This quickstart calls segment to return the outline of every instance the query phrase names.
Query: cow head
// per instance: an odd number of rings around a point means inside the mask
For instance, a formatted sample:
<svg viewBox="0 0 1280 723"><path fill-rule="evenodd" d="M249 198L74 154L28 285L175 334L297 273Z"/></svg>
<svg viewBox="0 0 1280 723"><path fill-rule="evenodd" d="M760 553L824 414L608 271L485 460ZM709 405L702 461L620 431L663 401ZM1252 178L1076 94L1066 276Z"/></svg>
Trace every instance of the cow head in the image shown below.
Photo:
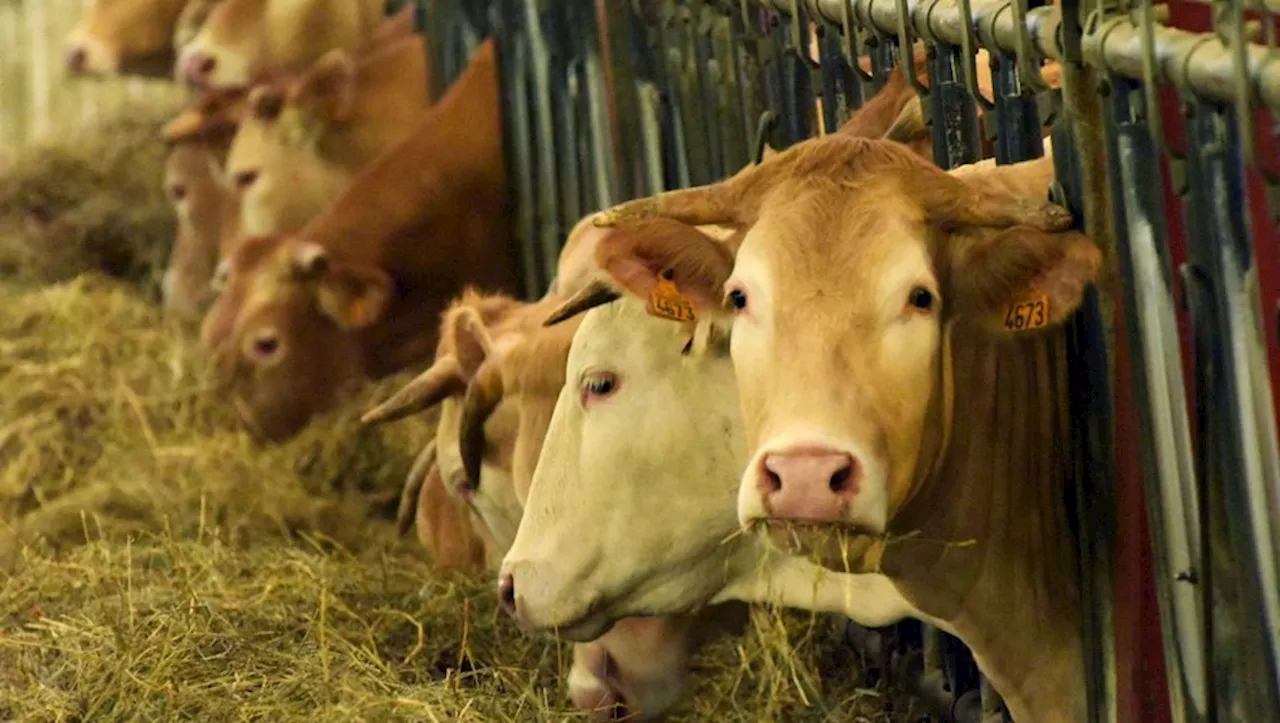
<svg viewBox="0 0 1280 723"><path fill-rule="evenodd" d="M350 175L321 160L313 148L293 144L279 122L284 106L287 85L283 80L260 84L248 94L248 110L231 145L226 164L227 181L237 196L240 207L240 227L244 235L272 235L297 231L322 211L325 207L348 183Z"/></svg>
<svg viewBox="0 0 1280 723"><path fill-rule="evenodd" d="M260 68L274 65L296 73L333 48L357 48L376 33L385 3L379 0L218 0L193 38L181 47L173 72L177 80L198 88L245 86Z"/></svg>
<svg viewBox="0 0 1280 723"><path fill-rule="evenodd" d="M171 40L179 16L187 0L89 0L83 15L66 39L65 66L70 73L84 75L110 75L137 69L144 74L152 74L165 64L172 62L173 48Z"/></svg>
<svg viewBox="0 0 1280 723"><path fill-rule="evenodd" d="M206 316L201 333L202 343L213 355L248 425L264 437L275 440L287 438L302 428L314 414L333 405L348 384L363 377L364 371L359 332L379 320L392 299L394 281L380 268L352 264L331 256L325 248L302 238L278 236L245 238L219 265L214 280L219 297Z"/></svg>
<svg viewBox="0 0 1280 723"><path fill-rule="evenodd" d="M267 28L267 10L270 0L222 0L209 10L203 23L191 39L181 47L173 70L177 81L199 89L241 87L248 85L255 70L266 64L268 59Z"/></svg>
<svg viewBox="0 0 1280 723"><path fill-rule="evenodd" d="M1100 266L1100 252L1089 239L1071 230L1068 211L1043 200L1052 171L1046 159L1041 183L1013 195L990 187L986 173L951 176L893 142L832 136L800 143L760 166L750 167L722 183L629 202L601 214L597 221L605 226L626 218L667 217L689 223L724 223L748 230L728 279L706 274L678 285L682 300L702 315L731 319L731 353L739 387L749 456L739 489L738 514L744 525L767 520L834 525L852 534L882 535L945 448L949 418L949 340L953 334L981 335L993 344L1016 343L1017 337L1060 324L1072 315ZM712 242L694 237L678 245L664 238L619 235L603 264L617 283L642 296L651 295L672 263L691 255L714 264L724 251ZM802 546L812 547L818 538L801 533ZM823 557L841 552L825 546Z"/></svg>
<svg viewBox="0 0 1280 723"><path fill-rule="evenodd" d="M354 171L371 161L387 147L403 139L430 108L425 46L422 36L410 34L400 37L388 31L359 53L336 47L321 57L288 85L276 123L282 139L350 172Z"/></svg>
<svg viewBox="0 0 1280 723"><path fill-rule="evenodd" d="M470 502L492 534L499 550L505 552L519 523L526 491L564 378L564 364L577 319L546 329L539 324L561 299L551 298L535 304L522 304L500 296L480 297L467 293L444 314L436 362L412 383L364 416L368 423L389 421L439 403L442 417L431 452L439 455L439 475L456 481L448 487ZM641 720L663 713L677 700L687 677L687 660L708 629L742 616L740 608L719 606L698 617L624 618L597 639L576 645L568 681L569 695L578 708L593 712L593 719L609 719L619 708ZM417 486L419 524L439 510L423 509L424 504L444 508L442 501L427 499L429 478L411 476L410 484ZM402 504L402 519L408 518L409 502ZM522 501L511 500L513 479L515 493ZM445 458L452 447L454 459Z"/></svg>
<svg viewBox="0 0 1280 723"><path fill-rule="evenodd" d="M165 307L183 316L194 316L203 312L212 300L211 280L218 258L225 208L230 196L229 190L224 186L221 166L215 149L200 143L189 142L173 146L166 161L165 172L165 187L178 221L177 234L162 282L162 296Z"/></svg>
<svg viewBox="0 0 1280 723"><path fill-rule="evenodd" d="M502 295L483 296L468 291L443 313L437 351L432 365L403 389L364 415L364 423L381 423L439 406L440 416L436 434L437 462L447 490L472 506L496 549L504 550L510 543L521 515L512 485L510 455L515 434L514 407L504 404L499 358L518 337L524 304Z"/></svg>
<svg viewBox="0 0 1280 723"><path fill-rule="evenodd" d="M631 298L623 285L596 281L583 288L550 316L556 320L571 318L575 311L613 301L582 316L567 357L563 387L559 391L529 489L524 519L502 567L502 591L507 607L529 628L558 630L561 636L588 640L623 615L672 613L696 609L725 587L728 562L741 547L724 543L738 527L731 503L744 451L725 334L714 325L669 320L647 313L647 300ZM696 277L708 284L729 274L733 256L722 246L718 255L669 264L666 269L679 287ZM691 226L662 220L627 225L610 236L661 236L674 245L719 244Z"/></svg>

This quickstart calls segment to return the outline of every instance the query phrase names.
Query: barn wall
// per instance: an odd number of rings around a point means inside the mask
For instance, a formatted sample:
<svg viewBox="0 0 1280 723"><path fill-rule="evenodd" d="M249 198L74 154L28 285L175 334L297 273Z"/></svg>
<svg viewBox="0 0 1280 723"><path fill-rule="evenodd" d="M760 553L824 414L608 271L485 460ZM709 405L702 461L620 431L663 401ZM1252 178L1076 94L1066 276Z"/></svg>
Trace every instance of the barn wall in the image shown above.
<svg viewBox="0 0 1280 723"><path fill-rule="evenodd" d="M63 41L80 16L84 0L0 0L0 152L19 148L42 136L121 111L130 105L158 101L181 92L176 84L160 80L90 80L69 78L63 69Z"/></svg>

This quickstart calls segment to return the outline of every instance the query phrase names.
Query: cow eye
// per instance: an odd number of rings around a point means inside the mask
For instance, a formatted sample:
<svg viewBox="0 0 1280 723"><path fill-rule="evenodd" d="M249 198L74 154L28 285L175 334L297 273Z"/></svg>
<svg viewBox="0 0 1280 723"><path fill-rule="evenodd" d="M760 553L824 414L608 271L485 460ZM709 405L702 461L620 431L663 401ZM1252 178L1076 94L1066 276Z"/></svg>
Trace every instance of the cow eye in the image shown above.
<svg viewBox="0 0 1280 723"><path fill-rule="evenodd" d="M748 300L746 293L741 289L736 288L729 291L726 297L727 303L732 306L735 310L740 311L744 310L747 306Z"/></svg>
<svg viewBox="0 0 1280 723"><path fill-rule="evenodd" d="M615 392L618 386L617 376L610 372L602 371L584 375L580 387L581 401L584 407L593 402L602 400Z"/></svg>
<svg viewBox="0 0 1280 723"><path fill-rule="evenodd" d="M176 202L180 202L186 197L186 189L184 185L175 183L170 188L170 192L172 199Z"/></svg>
<svg viewBox="0 0 1280 723"><path fill-rule="evenodd" d="M921 311L928 311L932 308L934 301L934 296L928 289L921 287L914 287L909 295L908 302L911 307Z"/></svg>
<svg viewBox="0 0 1280 723"><path fill-rule="evenodd" d="M253 184L257 179L259 175L258 170L246 170L234 174L233 178L233 182L237 189L243 191Z"/></svg>

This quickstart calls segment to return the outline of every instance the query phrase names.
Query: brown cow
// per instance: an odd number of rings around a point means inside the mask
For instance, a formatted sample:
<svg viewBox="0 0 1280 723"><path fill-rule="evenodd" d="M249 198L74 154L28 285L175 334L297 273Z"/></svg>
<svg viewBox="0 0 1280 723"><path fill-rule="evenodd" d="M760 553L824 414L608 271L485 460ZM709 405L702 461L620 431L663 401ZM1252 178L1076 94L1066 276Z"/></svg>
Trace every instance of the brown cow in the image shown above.
<svg viewBox="0 0 1280 723"><path fill-rule="evenodd" d="M492 291L516 291L519 277L510 237L509 205L495 48L491 39L479 47L465 71L409 135L361 171L334 203L296 235L246 238L225 261L225 290L208 314L202 330L203 345L217 356L248 423L270 439L290 437L315 413L334 404L343 385L363 377L379 378L432 355L438 330L432 321L467 283Z"/></svg>
<svg viewBox="0 0 1280 723"><path fill-rule="evenodd" d="M208 306L216 289L212 283L217 263L228 251L231 241L239 236L239 204L237 196L226 181L224 167L229 148L247 108L247 92L242 89L209 91L167 124L161 134L171 149L166 165L166 189L175 207L178 229L162 284L162 297L166 306L183 316L202 313Z"/></svg>
<svg viewBox="0 0 1280 723"><path fill-rule="evenodd" d="M720 223L749 229L730 270L720 262L725 247L705 240L673 246L659 238L610 248L603 263L616 283L645 299L665 274L701 316L731 324L731 355L741 400L749 460L741 479L737 514L745 526L758 524L783 546L888 584L880 595L848 597L847 614L919 618L963 639L1018 721L1084 720L1077 561L1062 496L1069 480L1065 344L1062 323L1071 318L1103 260L1092 240L1070 230L1071 214L1043 199L1053 159L1021 164L1017 195L992 185L987 179L1009 176L1003 167L956 176L944 173L894 144L833 136L803 143L722 183L625 203L601 215L600 223L659 215L692 224Z"/></svg>
<svg viewBox="0 0 1280 723"><path fill-rule="evenodd" d="M227 175L240 197L242 234L269 235L295 232L318 215L350 182L355 173L392 145L403 140L430 108L425 42L420 34L401 37L384 33L370 42L358 56L341 49L332 50L296 78L280 77L253 88L248 104L252 110L242 122L226 163Z"/></svg>
<svg viewBox="0 0 1280 723"><path fill-rule="evenodd" d="M234 221L234 196L225 184L219 155L226 150L206 141L187 141L173 146L166 161L165 174L166 191L174 207L178 223L177 233L161 283L162 299L165 307L182 316L198 318L212 301L213 290L210 283L219 258L219 249L226 220Z"/></svg>
<svg viewBox="0 0 1280 723"><path fill-rule="evenodd" d="M173 72L178 81L200 88L245 86L259 68L278 67L299 73L333 48L356 49L374 34L382 20L384 0L221 0L211 11L195 36L181 48Z"/></svg>
<svg viewBox="0 0 1280 723"><path fill-rule="evenodd" d="M65 66L70 73L81 75L103 75L126 74L161 78L168 77L174 55L172 37L187 0L89 0L83 14L66 39Z"/></svg>

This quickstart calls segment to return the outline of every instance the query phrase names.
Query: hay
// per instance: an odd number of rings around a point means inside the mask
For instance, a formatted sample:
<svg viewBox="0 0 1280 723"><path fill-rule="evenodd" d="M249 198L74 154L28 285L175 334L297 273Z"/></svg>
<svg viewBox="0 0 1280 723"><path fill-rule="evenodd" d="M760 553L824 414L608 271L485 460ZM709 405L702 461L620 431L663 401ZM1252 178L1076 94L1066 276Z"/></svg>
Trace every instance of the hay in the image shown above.
<svg viewBox="0 0 1280 723"><path fill-rule="evenodd" d="M165 96L163 100L128 105L120 114L35 143L0 161L0 276L37 283L65 281L91 269L142 284L152 299L158 297L158 285L176 230L176 219L164 191L163 172L167 150L160 136L160 127L180 109L177 99Z"/></svg>
<svg viewBox="0 0 1280 723"><path fill-rule="evenodd" d="M208 374L189 342L190 330L164 318L123 283L89 274L61 285L26 293L0 286L0 555L7 555L7 572L0 572L0 720L533 721L575 719L563 687L569 661L569 647L521 632L498 612L489 579L472 580L432 568L412 539L395 537L393 519L400 482L431 428L421 419L365 430L355 422L363 403L325 416L287 445L264 447L253 442L208 388ZM673 719L696 721L900 720L855 672L861 669L830 619L762 610L744 638L719 640L695 661L693 687ZM405 382L404 375L365 391L370 400Z"/></svg>

